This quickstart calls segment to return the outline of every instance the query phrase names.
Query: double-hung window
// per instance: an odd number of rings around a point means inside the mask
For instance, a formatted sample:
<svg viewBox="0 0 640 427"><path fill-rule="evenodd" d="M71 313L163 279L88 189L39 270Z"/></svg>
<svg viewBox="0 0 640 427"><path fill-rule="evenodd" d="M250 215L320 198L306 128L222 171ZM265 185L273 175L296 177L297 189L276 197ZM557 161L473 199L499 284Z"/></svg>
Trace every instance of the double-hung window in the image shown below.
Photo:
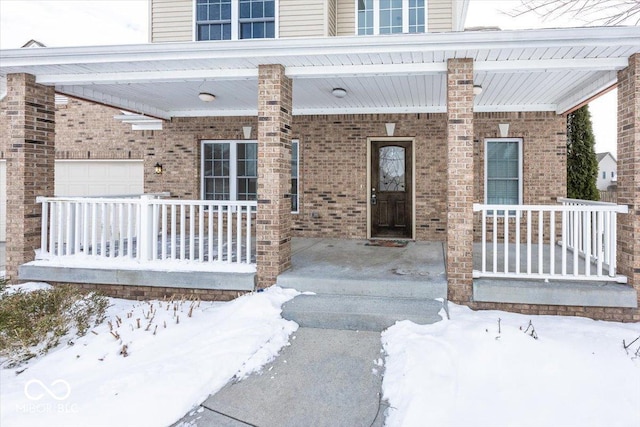
<svg viewBox="0 0 640 427"><path fill-rule="evenodd" d="M201 164L201 186L202 198L206 200L223 200L236 201L257 200L257 188L258 172L257 168L258 156L258 145L256 141L216 140L206 140L202 142ZM292 144L291 177L291 200L293 213L298 211L298 140L293 140Z"/></svg>
<svg viewBox="0 0 640 427"><path fill-rule="evenodd" d="M485 204L511 205L517 205L522 204L522 139L518 138L503 138L499 139L485 139Z"/></svg>
<svg viewBox="0 0 640 427"><path fill-rule="evenodd" d="M357 34L362 35L402 33L423 33L427 30L426 21L427 15L426 0L356 0L357 24Z"/></svg>
<svg viewBox="0 0 640 427"><path fill-rule="evenodd" d="M276 0L196 0L196 40L228 40L270 38L275 38L275 18Z"/></svg>

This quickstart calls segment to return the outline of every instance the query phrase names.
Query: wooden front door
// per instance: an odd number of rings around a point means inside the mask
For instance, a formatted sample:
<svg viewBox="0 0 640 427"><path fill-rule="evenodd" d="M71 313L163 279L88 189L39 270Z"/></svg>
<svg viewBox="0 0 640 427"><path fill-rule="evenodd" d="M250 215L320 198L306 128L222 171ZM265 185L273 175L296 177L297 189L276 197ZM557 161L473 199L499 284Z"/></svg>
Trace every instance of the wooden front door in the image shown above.
<svg viewBox="0 0 640 427"><path fill-rule="evenodd" d="M371 149L371 191L370 195L371 231L371 237L406 238L412 238L412 181L413 177L412 168L412 141L373 141Z"/></svg>

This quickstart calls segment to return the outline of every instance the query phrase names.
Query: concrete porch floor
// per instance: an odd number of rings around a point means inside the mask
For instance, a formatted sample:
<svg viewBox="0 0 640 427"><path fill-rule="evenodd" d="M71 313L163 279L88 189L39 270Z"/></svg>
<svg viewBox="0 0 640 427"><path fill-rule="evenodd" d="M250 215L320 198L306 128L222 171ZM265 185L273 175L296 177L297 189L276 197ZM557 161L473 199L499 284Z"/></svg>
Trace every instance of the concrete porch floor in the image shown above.
<svg viewBox="0 0 640 427"><path fill-rule="evenodd" d="M447 298L447 288L443 246L441 242L410 242L404 247L366 246L367 240L358 240L311 238L293 238L292 243L292 267L279 276L277 284L283 287L291 287L303 291L308 291L325 294L342 294L408 298Z"/></svg>

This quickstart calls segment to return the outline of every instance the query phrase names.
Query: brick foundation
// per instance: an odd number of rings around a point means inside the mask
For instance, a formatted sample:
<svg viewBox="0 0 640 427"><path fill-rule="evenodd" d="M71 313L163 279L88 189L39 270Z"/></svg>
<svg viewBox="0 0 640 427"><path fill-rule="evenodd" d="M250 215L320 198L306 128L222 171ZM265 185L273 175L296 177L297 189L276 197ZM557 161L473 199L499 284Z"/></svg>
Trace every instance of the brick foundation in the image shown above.
<svg viewBox="0 0 640 427"><path fill-rule="evenodd" d="M101 284L83 284L71 283L70 285L86 291L95 291L107 296L118 298L137 300L158 299L169 298L173 296L189 298L198 298L202 300L213 301L230 301L249 292L243 291L215 290L205 289L192 289L163 287L141 286L132 286ZM54 285L63 285L63 283L51 283Z"/></svg>

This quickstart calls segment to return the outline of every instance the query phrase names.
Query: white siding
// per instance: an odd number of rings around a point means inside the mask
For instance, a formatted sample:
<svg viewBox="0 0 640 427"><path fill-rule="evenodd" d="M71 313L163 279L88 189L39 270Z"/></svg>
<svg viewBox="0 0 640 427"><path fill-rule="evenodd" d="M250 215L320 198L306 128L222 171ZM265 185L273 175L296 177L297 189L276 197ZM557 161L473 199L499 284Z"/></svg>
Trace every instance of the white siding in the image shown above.
<svg viewBox="0 0 640 427"><path fill-rule="evenodd" d="M166 42L189 41L193 40L194 21L193 8L193 0L151 0L151 42Z"/></svg>
<svg viewBox="0 0 640 427"><path fill-rule="evenodd" d="M596 183L598 190L602 191L606 191L610 185L617 181L617 163L611 155L607 155L601 159L598 165L598 172L597 183ZM603 179L603 172L606 175Z"/></svg>
<svg viewBox="0 0 640 427"><path fill-rule="evenodd" d="M356 8L355 0L337 0L337 36L352 36L356 34L356 23L355 6Z"/></svg>
<svg viewBox="0 0 640 427"><path fill-rule="evenodd" d="M144 190L144 176L143 161L107 160L57 160L55 170L55 196L89 196L112 195L142 194Z"/></svg>
<svg viewBox="0 0 640 427"><path fill-rule="evenodd" d="M446 32L453 31L453 0L428 0L428 32Z"/></svg>
<svg viewBox="0 0 640 427"><path fill-rule="evenodd" d="M6 200L7 196L6 191L6 160L0 160L0 242L6 241Z"/></svg>
<svg viewBox="0 0 640 427"><path fill-rule="evenodd" d="M327 20L325 7L327 0L307 0L303 1L297 0L279 0L279 37L283 38L294 37L321 37L326 35Z"/></svg>
<svg viewBox="0 0 640 427"><path fill-rule="evenodd" d="M327 9L327 23L328 27L327 34L329 36L335 36L337 33L337 0L328 0Z"/></svg>

